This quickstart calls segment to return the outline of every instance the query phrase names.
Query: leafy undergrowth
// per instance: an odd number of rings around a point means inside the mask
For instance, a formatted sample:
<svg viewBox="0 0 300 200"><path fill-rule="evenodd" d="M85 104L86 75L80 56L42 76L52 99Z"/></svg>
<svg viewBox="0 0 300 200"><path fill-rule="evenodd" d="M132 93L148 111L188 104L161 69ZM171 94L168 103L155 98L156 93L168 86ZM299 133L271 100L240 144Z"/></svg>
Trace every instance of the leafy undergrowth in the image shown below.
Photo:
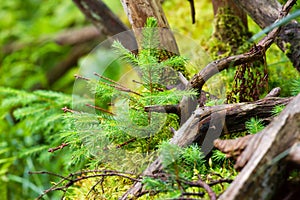
<svg viewBox="0 0 300 200"><path fill-rule="evenodd" d="M198 47L196 55L191 56L189 61L183 57L176 56L162 62L158 58L159 51L156 51L157 39L153 30L143 33L148 35L144 48L139 55L135 56L122 47L118 42L114 43L114 48L123 59L123 63L136 67L142 76L141 80L134 80L137 89L112 81L116 76L109 77L95 75L99 80L77 76L78 80L83 81L85 90L89 90L92 95L88 97L71 96L58 92L40 90L31 92L11 88L31 90L40 87L49 88L46 78L45 72L63 58L69 51L69 47L62 47L50 42L36 42L34 38L52 35L63 28L84 26L86 22L74 5L67 1L60 5L60 9L56 9L57 2L42 6L38 12L24 12L37 9L36 4L28 0L26 6L19 2L13 1L3 3L1 8L8 20L0 25L4 31L0 38L1 44L5 45L13 41L18 41L26 47L1 57L0 82L4 87L0 88L1 105L0 112L1 141L0 146L0 191L11 199L36 197L62 180L63 190L67 189L66 193L53 191L43 195L43 199L57 199L64 194L67 199L116 199L129 189L135 180L121 176L124 172L128 176L144 183L149 192L140 199L165 199L183 196L193 198L209 198L207 193L200 185L207 182L217 195L222 193L237 174L233 167L235 162L216 149L206 157L202 155L200 146L195 145L185 148L179 148L166 142L173 136L173 131L179 128L178 117L174 114L148 113L144 111L144 106L175 104L184 96L196 96L194 91L180 91L173 87L178 83L177 73L172 67L186 65L191 77L213 60L206 51L213 27L208 21L213 21L211 2L206 1L196 2L196 24L192 26L188 1L173 0L165 1L164 5L171 27L190 39L175 37L184 56L194 46ZM269 90L280 85L283 96L297 95L300 91L300 77L287 58L274 44L267 52L266 57L269 76ZM204 88L220 99L207 102L206 107L225 103L226 92L232 85L235 69L230 69L221 73L207 82ZM164 172L155 177L140 177L139 174L159 155L164 158ZM252 118L246 125L249 132L239 133L224 137L224 139L239 137L248 134L254 134L263 128L260 119ZM74 68L62 80L50 88L71 93ZM259 29L250 19L249 29L255 34ZM46 173L28 175L28 171L37 171L42 170L55 173L53 174ZM275 107L272 114L277 115L282 111L283 107ZM74 173L67 179L58 176L68 176L69 173ZM160 82L168 77L168 82ZM22 19L25 23L16 24ZM71 104L75 100L77 106Z"/></svg>

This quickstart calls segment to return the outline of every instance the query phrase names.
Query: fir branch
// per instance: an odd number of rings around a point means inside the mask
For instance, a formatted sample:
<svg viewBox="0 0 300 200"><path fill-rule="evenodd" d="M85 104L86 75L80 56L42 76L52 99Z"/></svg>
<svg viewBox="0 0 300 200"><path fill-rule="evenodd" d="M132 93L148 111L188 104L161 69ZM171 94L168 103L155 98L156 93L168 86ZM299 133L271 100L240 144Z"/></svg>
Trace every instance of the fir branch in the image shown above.
<svg viewBox="0 0 300 200"><path fill-rule="evenodd" d="M128 62L134 65L134 66L138 66L138 60L136 56L131 52L124 47L121 43L122 42L116 41L114 41L112 45L112 47L116 50L114 51L118 54L116 55L120 55L123 60Z"/></svg>

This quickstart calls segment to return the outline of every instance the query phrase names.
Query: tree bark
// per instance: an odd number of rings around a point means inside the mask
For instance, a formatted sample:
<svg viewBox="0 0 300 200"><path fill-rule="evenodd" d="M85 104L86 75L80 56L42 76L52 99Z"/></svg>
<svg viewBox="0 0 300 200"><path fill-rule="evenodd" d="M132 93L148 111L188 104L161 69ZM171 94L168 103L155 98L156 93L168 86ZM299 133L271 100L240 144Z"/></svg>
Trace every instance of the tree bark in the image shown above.
<svg viewBox="0 0 300 200"><path fill-rule="evenodd" d="M160 48L174 54L179 55L179 51L173 34L170 30L170 27L163 11L159 0L121 0L124 9L132 26L134 32L137 39L138 45L140 49L141 45L141 31L145 24L147 18L152 17L156 18L158 22L158 26L160 33L160 44L161 44Z"/></svg>
<svg viewBox="0 0 300 200"><path fill-rule="evenodd" d="M220 200L231 200L235 199L239 200L246 199L269 199L274 195L276 191L286 179L287 165L286 159L290 151L290 147L300 141L300 94L292 100L279 116L268 126L264 130L257 134L251 140L245 150L237 160L236 167L242 167L247 163L243 169L225 192L221 195Z"/></svg>
<svg viewBox="0 0 300 200"><path fill-rule="evenodd" d="M234 0L236 4L243 8L256 23L262 28L264 28L270 25L276 21L281 12L282 5L276 0L255 0L251 1L245 0ZM300 24L295 20L294 20L283 26L276 41L277 46L284 52L286 52L288 57L291 61L296 69L300 72Z"/></svg>
<svg viewBox="0 0 300 200"><path fill-rule="evenodd" d="M293 98L281 98L272 97L264 99L255 102L249 103L229 104L218 106L199 108L195 110L191 117L180 127L171 140L170 143L178 145L180 147L185 147L196 142L202 146L202 152L206 155L210 152L213 147L213 140L218 138L222 134L228 134L234 132L245 131L245 122L252 117L267 119L266 123L270 122L270 116L272 119L272 109L277 105L285 105L290 102ZM143 173L143 175L152 175L162 170L162 162L160 158L157 158ZM121 199L127 199L129 195L138 196L142 193L142 183L136 183L133 187L125 193Z"/></svg>

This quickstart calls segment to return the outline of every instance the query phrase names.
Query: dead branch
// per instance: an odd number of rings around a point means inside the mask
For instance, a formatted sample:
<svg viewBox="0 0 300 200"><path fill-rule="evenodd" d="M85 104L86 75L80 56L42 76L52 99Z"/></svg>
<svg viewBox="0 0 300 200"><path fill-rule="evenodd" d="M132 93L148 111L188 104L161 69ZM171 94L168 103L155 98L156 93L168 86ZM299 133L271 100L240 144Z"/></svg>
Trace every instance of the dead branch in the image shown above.
<svg viewBox="0 0 300 200"><path fill-rule="evenodd" d="M58 34L54 39L55 42L60 45L74 45L83 43L94 40L98 39L98 41L104 40L100 38L102 37L100 36L105 37L105 35L99 31L96 27L92 26L88 26L78 29L72 29L66 30Z"/></svg>
<svg viewBox="0 0 300 200"><path fill-rule="evenodd" d="M214 146L222 152L226 154L226 157L234 157L239 156L246 147L249 141L254 135L246 135L246 136L234 139L223 140L219 139L214 140Z"/></svg>
<svg viewBox="0 0 300 200"><path fill-rule="evenodd" d="M266 51L274 41L278 35L281 29L280 27L276 27L270 32L262 39L247 52L243 54L231 56L214 61L210 63L190 80L189 85L188 83L187 88L193 88L197 90L201 94L202 88L206 81L216 74L230 67L233 67L245 63L250 63L260 59L264 56ZM196 109L197 103L189 98L183 98L180 103L181 113L181 125L190 117L191 113ZM277 21L283 18L287 15L291 8L291 6L295 4L295 1L288 1L277 16Z"/></svg>
<svg viewBox="0 0 300 200"><path fill-rule="evenodd" d="M213 147L213 140L218 138L222 134L229 134L229 133L245 131L245 122L249 120L251 117L266 118L272 118L272 109L277 105L286 105L294 98L286 98L270 97L255 102L247 103L230 104L208 107L201 107L195 110L191 117L175 133L175 134L169 143L175 144L181 147L185 147L196 142L202 145L202 150L205 156L210 152ZM157 158L143 173L143 175L152 175L162 170L162 163L161 158ZM137 196L142 192L142 183L136 183L121 199L126 199L129 194Z"/></svg>
<svg viewBox="0 0 300 200"><path fill-rule="evenodd" d="M202 145L202 150L208 150L210 151L213 145L213 140L220 136L219 132L230 132L231 127L234 127L236 131L242 131L244 126L244 120L247 120L256 115L250 112L238 120L237 119L241 113L245 113L243 107L252 110L253 104L247 105L247 103L236 104L237 108L233 110L231 106L235 105L225 105L212 108L200 108L195 110L197 103L190 98L183 98L179 105L181 109L181 116L185 122L175 134L169 143L176 144L181 147L184 147L189 145L196 141L203 143L207 132L210 131L210 135L207 139L207 146ZM202 87L207 80L219 72L229 67L238 65L243 63L252 62L262 57L275 39L279 32L280 28L278 27L273 30L248 52L240 55L227 57L210 63L202 70L192 78L187 87L198 89L197 90L201 93ZM160 156L142 173L145 175L152 175L162 170L162 162ZM131 196L137 196L142 190L142 183L135 183L119 200L124 200ZM257 110L256 114L263 114L259 116L259 118L265 118L267 113L269 118L271 112L263 112L259 107L261 106L254 106ZM282 15L278 15L278 19L282 19L289 12L290 6L283 6ZM269 98L258 101L261 103L267 102ZM288 103L292 98L285 99L284 105ZM295 2L288 1L288 5L293 5ZM267 110L270 109L270 106L264 105ZM227 123L232 123L232 126L227 126L225 118ZM215 131L218 135L212 135ZM270 102L275 107L274 102ZM231 113L231 118L227 117Z"/></svg>
<svg viewBox="0 0 300 200"><path fill-rule="evenodd" d="M151 17L155 17L157 20L159 31L160 44L160 48L168 51L177 55L179 55L179 50L175 38L173 34L170 30L170 27L167 20L162 8L160 1L156 0L121 0L123 7L131 25L137 40L139 48L141 47L142 37L142 32L141 34L142 29L145 25L147 18Z"/></svg>
<svg viewBox="0 0 300 200"><path fill-rule="evenodd" d="M95 43L93 44L88 44L84 43L79 45L74 46L65 59L64 59L59 63L48 71L46 75L49 85L51 85L54 83L65 74L68 70L77 65L78 60L83 56L89 53L94 46L95 48L96 44Z"/></svg>
<svg viewBox="0 0 300 200"><path fill-rule="evenodd" d="M109 36L113 36L122 43L123 46L131 51L136 53L137 47L137 45L135 37L131 31L127 31L129 30L127 26L122 22L120 20L101 0L73 0L74 2L78 7L93 24L97 27L99 31L104 33ZM118 34L121 33L123 34Z"/></svg>
<svg viewBox="0 0 300 200"><path fill-rule="evenodd" d="M214 146L220 150L221 152L225 153L227 157L235 157L239 156L246 147L249 141L254 135L246 135L246 136L235 139L230 139L226 140L216 139L214 142ZM279 87L275 87L277 88L274 88L267 94L265 98L275 97L279 96L281 90ZM272 118L273 117L269 118L268 117L264 119L264 123L267 124L269 124Z"/></svg>
<svg viewBox="0 0 300 200"><path fill-rule="evenodd" d="M277 18L280 14L282 9L282 5L280 5L278 1L274 0L271 1L267 0L255 0L251 1L245 0L234 0L236 4L243 8L249 15L261 28L265 28L275 22ZM300 24L295 20L294 20L283 26L275 42L278 46L283 52L288 52L287 56L291 61L296 69L300 72ZM291 7L296 1L287 2L285 7ZM285 45L289 43L291 45ZM294 2L290 4L289 2Z"/></svg>
<svg viewBox="0 0 300 200"><path fill-rule="evenodd" d="M62 149L70 144L68 143L62 143L62 144L56 147L48 149L48 152L53 153L55 151Z"/></svg>
<svg viewBox="0 0 300 200"><path fill-rule="evenodd" d="M207 192L211 200L216 200L216 195L209 185L203 181L202 182L201 177L202 176L198 175L198 181L197 181L201 187L203 187Z"/></svg>
<svg viewBox="0 0 300 200"><path fill-rule="evenodd" d="M279 188L286 179L287 166L287 162L285 158L289 155L290 147L294 144L300 141L300 94L289 103L282 113L272 121L272 123L263 130L251 138L246 148L238 159L235 167L240 168L245 166L229 187L220 198L221 200L246 199L266 199L272 197L275 193L276 189Z"/></svg>
<svg viewBox="0 0 300 200"><path fill-rule="evenodd" d="M3 54L9 54L22 49L29 46L36 44L40 44L48 42L55 42L60 45L64 46L71 45L69 46L74 46L79 45L85 43L89 43L92 41L102 41L106 36L98 30L93 26L86 26L86 27L74 29L67 29L53 36L54 35L48 36L44 36L35 40L35 41L27 43L23 43L15 42L3 46L2 51Z"/></svg>
<svg viewBox="0 0 300 200"><path fill-rule="evenodd" d="M27 172L31 175L36 174L47 174L53 176L59 177L61 179L51 187L38 196L37 199L41 199L47 194L51 192L58 191L62 191L65 193L72 186L78 182L88 179L96 178L100 177L103 178L108 177L115 176L127 179L132 181L139 182L141 181L141 177L138 176L133 173L128 172L124 172L112 170L84 170L86 171L81 171L73 173L71 173L67 176L62 176L58 174L50 172L45 171Z"/></svg>

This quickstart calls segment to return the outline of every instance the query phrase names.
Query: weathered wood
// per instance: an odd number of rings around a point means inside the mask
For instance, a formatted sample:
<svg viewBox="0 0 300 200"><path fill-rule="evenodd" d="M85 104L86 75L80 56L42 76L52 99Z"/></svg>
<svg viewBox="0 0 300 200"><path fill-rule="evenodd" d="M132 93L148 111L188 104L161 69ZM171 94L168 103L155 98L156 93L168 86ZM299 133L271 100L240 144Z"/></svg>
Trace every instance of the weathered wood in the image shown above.
<svg viewBox="0 0 300 200"><path fill-rule="evenodd" d="M141 31L145 24L147 18L151 17L155 17L157 19L160 35L160 48L166 50L175 54L179 55L179 52L176 41L173 34L170 30L170 27L167 20L162 8L160 1L156 0L120 0L131 24L137 40L139 48L141 47Z"/></svg>
<svg viewBox="0 0 300 200"><path fill-rule="evenodd" d="M202 89L202 88L206 81L216 74L230 67L233 67L241 64L254 62L256 60L260 60L264 56L266 51L274 41L280 31L280 27L276 27L270 32L253 47L247 52L243 54L231 56L214 61L210 63L197 74L192 77L187 86L187 88L191 88L196 89L200 94ZM190 116L193 111L197 107L197 102L196 102L189 98L183 98L179 104L181 111L181 122L185 122ZM296 2L292 1L292 2L289 1L282 9L282 15L278 15L278 19L282 19L283 17L287 15L291 8L291 6Z"/></svg>
<svg viewBox="0 0 300 200"><path fill-rule="evenodd" d="M245 122L249 120L251 117L266 118L272 117L272 109L277 105L287 105L293 98L281 98L271 97L250 103L228 104L219 106L205 107L201 107L195 110L191 117L182 125L171 140L170 143L178 145L180 147L185 147L197 142L202 146L202 152L206 155L213 149L213 140L217 138L222 134L228 134L234 132L245 131ZM162 170L162 163L160 158L157 158L143 173L143 175L152 175ZM142 183L136 183L121 199L126 199L129 195L140 196L142 189Z"/></svg>
<svg viewBox="0 0 300 200"><path fill-rule="evenodd" d="M105 38L105 34L104 36L102 32L101 34L98 29L94 26L90 25L85 27L74 29L72 29L66 30L60 33L56 36L55 36L54 40L57 44L62 45L74 45L83 43L98 39L99 42Z"/></svg>
<svg viewBox="0 0 300 200"><path fill-rule="evenodd" d="M253 1L245 0L234 0L237 5L241 6L256 23L262 28L264 28L270 25L276 21L281 12L282 5L279 4L277 0L251 0ZM276 43L280 49L284 52L288 52L287 55L297 70L300 71L300 24L295 20L294 20L283 26L276 41Z"/></svg>
<svg viewBox="0 0 300 200"><path fill-rule="evenodd" d="M255 135L246 135L246 136L234 139L230 139L224 140L218 139L214 140L214 146L222 152L225 153L227 158L232 157L236 157L240 155L246 147L249 142L249 140Z"/></svg>
<svg viewBox="0 0 300 200"><path fill-rule="evenodd" d="M218 139L214 140L214 146L222 152L226 154L227 157L236 157L240 155L246 147L250 140L254 135L246 135L246 136L234 139L228 139L224 140ZM281 89L280 87L275 87L277 88L274 88L267 94L265 98L275 97L279 96ZM268 118L264 118L263 120L265 124L269 124L272 118L272 117Z"/></svg>
<svg viewBox="0 0 300 200"><path fill-rule="evenodd" d="M240 200L245 199L249 200L264 199L270 199L275 193L277 187L278 189L286 178L286 171L287 163L285 159L289 152L289 148L294 144L300 141L300 94L292 100L279 116L272 121L272 123L259 133L252 138L245 150L237 160L236 167L241 167L246 165L229 187L221 196L219 199L223 200Z"/></svg>

